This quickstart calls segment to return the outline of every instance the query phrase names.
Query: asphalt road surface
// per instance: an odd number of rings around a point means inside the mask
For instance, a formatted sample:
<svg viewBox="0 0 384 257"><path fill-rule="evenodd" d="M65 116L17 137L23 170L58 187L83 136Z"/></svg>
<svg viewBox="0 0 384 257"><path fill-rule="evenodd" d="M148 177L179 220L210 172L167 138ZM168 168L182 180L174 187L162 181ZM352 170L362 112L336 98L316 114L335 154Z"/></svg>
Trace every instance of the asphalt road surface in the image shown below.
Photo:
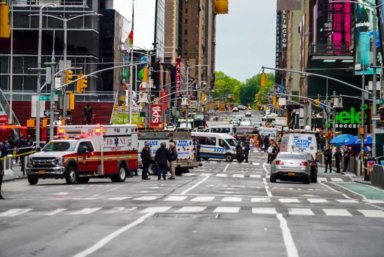
<svg viewBox="0 0 384 257"><path fill-rule="evenodd" d="M269 183L269 166L264 163L266 158L265 153L253 153L249 163L229 163L211 160L203 162L203 166L173 180L159 180L155 177L148 181L142 181L140 176L127 179L126 183L113 183L108 180L91 179L90 183L83 185L66 185L64 180L41 180L37 186L30 186L26 180L7 182L3 186L7 200L0 202L0 256L52 256L56 257L67 256L152 256L161 257L218 256L223 257L268 256L359 257L384 256L384 205L362 199L358 196L339 191L332 185L333 181L348 180L348 177L319 177L319 183L306 185L298 182Z"/></svg>

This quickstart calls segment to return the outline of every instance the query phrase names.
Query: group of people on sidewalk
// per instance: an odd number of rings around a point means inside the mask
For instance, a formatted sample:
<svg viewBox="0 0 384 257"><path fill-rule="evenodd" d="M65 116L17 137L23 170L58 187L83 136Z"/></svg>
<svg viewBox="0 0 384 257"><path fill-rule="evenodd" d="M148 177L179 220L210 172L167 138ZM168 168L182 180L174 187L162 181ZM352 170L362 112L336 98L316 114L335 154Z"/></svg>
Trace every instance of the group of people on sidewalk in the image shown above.
<svg viewBox="0 0 384 257"><path fill-rule="evenodd" d="M341 162L343 162L343 172L345 172L348 170L349 164L351 157L355 156L356 155L352 150L350 147L342 147L344 148L336 147L334 154L332 145L329 145L327 149L323 152L324 157L325 169L325 173L327 173L329 169L330 174L332 171L332 161L334 157L335 161L336 172L339 173L341 172Z"/></svg>
<svg viewBox="0 0 384 257"><path fill-rule="evenodd" d="M149 180L150 178L148 177L149 173L149 167L150 163L154 161L156 166L156 172L159 180L163 179L166 180L166 176L168 168L169 168L171 175L168 179L173 180L175 179L176 173L177 159L178 157L175 143L172 139L169 144L169 148L166 148L166 145L163 141L160 145L160 148L157 149L154 159L152 157L150 145L146 144L142 150L141 155L142 164L143 168L142 173L142 180Z"/></svg>

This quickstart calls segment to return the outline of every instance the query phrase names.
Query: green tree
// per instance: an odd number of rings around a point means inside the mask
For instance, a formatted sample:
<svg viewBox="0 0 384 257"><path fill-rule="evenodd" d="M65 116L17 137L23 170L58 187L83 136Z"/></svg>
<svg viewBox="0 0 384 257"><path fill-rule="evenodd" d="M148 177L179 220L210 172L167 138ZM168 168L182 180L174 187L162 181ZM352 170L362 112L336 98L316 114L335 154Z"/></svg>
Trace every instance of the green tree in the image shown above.
<svg viewBox="0 0 384 257"><path fill-rule="evenodd" d="M257 92L254 96L256 106L260 106L268 103L268 99L269 95L273 92L274 88L273 87L275 79L275 77L273 73L267 73L267 80L266 85L265 87L261 87L260 82L260 78L261 74L256 75L257 88Z"/></svg>
<svg viewBox="0 0 384 257"><path fill-rule="evenodd" d="M213 94L214 98L224 99L228 99L232 102L238 103L239 101L239 90L242 85L243 85L242 82L238 81L238 80L227 75L224 72L218 71L216 72L215 73L215 84Z"/></svg>

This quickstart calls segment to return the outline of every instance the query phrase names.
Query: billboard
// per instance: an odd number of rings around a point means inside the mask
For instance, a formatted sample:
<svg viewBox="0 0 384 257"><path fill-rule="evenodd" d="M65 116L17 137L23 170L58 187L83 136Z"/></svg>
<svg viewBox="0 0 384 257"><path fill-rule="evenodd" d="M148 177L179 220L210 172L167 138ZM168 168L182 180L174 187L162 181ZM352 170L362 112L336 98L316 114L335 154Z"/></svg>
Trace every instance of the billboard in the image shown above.
<svg viewBox="0 0 384 257"><path fill-rule="evenodd" d="M150 124L151 128L160 128L161 122L162 124L161 118L162 120L162 105L158 104L152 104L150 107Z"/></svg>
<svg viewBox="0 0 384 257"><path fill-rule="evenodd" d="M355 75L373 75L373 71L372 67L374 58L376 58L377 64L376 66L380 66L382 62L381 42L378 30L378 18L375 12L376 4L376 0L358 0L359 4L355 4ZM376 74L380 74L382 69L378 68L376 70ZM376 32L373 31L374 27L374 23L376 23ZM374 32L376 36L376 42L374 42ZM374 56L374 48L376 48L376 56Z"/></svg>

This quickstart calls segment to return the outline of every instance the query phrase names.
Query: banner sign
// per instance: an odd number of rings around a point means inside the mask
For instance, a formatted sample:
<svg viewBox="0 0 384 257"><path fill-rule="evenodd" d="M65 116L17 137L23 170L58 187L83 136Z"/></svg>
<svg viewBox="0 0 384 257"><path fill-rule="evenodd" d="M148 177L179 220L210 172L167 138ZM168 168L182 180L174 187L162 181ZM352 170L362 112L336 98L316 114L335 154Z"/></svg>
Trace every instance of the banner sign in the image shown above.
<svg viewBox="0 0 384 257"><path fill-rule="evenodd" d="M162 112L162 106L159 104L152 104L150 108L150 117L151 121L150 124L151 128L159 128L161 124Z"/></svg>
<svg viewBox="0 0 384 257"><path fill-rule="evenodd" d="M181 58L177 58L176 61L176 96L179 97L180 95L180 91L181 75Z"/></svg>

